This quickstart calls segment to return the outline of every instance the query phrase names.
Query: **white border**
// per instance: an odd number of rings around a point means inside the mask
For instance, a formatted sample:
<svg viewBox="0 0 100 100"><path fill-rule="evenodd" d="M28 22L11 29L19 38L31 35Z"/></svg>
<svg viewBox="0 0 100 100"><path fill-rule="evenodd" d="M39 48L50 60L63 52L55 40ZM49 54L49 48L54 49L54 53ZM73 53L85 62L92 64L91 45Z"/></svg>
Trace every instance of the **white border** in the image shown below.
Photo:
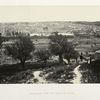
<svg viewBox="0 0 100 100"><path fill-rule="evenodd" d="M100 0L0 0L0 5L13 5L11 6L18 5L100 5Z"/></svg>
<svg viewBox="0 0 100 100"><path fill-rule="evenodd" d="M86 84L82 85L83 84L79 85L75 85L71 84L73 85L65 84L57 84L59 85L55 84L56 85L52 84L50 84L46 85L48 84L42 85L43 84L37 85L38 84L34 85L22 85L24 84L18 85L19 84L15 85L0 85L0 99L3 100L88 100L86 99L93 100L100 100L100 85L95 85L91 84L87 85Z"/></svg>

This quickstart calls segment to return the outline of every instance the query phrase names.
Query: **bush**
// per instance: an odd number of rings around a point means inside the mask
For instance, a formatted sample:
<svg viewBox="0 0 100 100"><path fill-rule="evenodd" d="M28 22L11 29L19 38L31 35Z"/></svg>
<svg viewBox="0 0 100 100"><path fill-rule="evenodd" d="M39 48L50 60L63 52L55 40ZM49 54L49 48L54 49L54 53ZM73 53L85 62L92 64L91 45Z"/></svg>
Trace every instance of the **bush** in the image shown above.
<svg viewBox="0 0 100 100"><path fill-rule="evenodd" d="M38 50L35 54L39 61L44 61L45 65L46 64L48 59L50 58L51 54L49 50Z"/></svg>

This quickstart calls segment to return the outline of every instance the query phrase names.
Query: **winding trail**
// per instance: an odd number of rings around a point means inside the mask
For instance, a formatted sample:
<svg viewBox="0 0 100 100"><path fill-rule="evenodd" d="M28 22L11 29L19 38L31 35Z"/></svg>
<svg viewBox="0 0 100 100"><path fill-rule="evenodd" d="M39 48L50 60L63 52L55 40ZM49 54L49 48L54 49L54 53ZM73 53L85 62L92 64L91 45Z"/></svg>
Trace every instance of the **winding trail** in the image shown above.
<svg viewBox="0 0 100 100"><path fill-rule="evenodd" d="M81 84L82 83L81 80L82 75L80 71L79 70L79 69L81 65L78 65L74 70L73 72L75 75L72 81L70 81L74 84ZM45 76L41 76L42 71L35 71L33 74L35 79L39 80L35 83L38 83L43 84L48 83L52 83L48 81L45 79Z"/></svg>
<svg viewBox="0 0 100 100"><path fill-rule="evenodd" d="M74 70L73 73L74 71L75 76L73 80L72 81L73 84L81 84L81 79L82 75L80 71L79 72L79 67L82 65L78 65Z"/></svg>
<svg viewBox="0 0 100 100"><path fill-rule="evenodd" d="M38 82L36 83L43 83L41 84L46 83L47 83L47 82L44 77L41 77L40 75L42 71L35 71L33 74L35 79L38 79Z"/></svg>

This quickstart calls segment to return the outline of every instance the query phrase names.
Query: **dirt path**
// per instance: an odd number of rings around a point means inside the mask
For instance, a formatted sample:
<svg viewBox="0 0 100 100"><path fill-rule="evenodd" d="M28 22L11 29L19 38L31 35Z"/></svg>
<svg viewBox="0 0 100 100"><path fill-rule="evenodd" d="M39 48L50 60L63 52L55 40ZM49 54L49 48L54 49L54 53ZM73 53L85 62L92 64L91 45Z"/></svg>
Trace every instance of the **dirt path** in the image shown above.
<svg viewBox="0 0 100 100"><path fill-rule="evenodd" d="M43 76L40 76L40 75L42 71L35 71L33 74L35 79L39 80L38 81L37 83L41 83L39 84L43 83L47 83L47 82Z"/></svg>
<svg viewBox="0 0 100 100"><path fill-rule="evenodd" d="M39 70L38 71L34 71L33 74L34 77L30 80L29 79L30 83L44 84L49 83L55 83L47 80L46 79L47 74L43 74L43 71ZM79 69L81 65L78 65L74 70L73 72L75 75L73 79L72 81L71 79L71 83L76 84L81 84L82 83L81 80L82 75L80 71L79 70Z"/></svg>
<svg viewBox="0 0 100 100"><path fill-rule="evenodd" d="M82 75L80 71L79 70L79 69L81 65L79 65L74 69L73 73L75 74L74 78L71 82L74 84L81 84L81 79ZM45 76L41 76L42 71L36 71L32 74L34 75L34 79L37 79L39 81L36 83L41 83L39 84L43 83L42 84L46 83L50 83L45 79Z"/></svg>
<svg viewBox="0 0 100 100"><path fill-rule="evenodd" d="M73 84L81 84L81 79L82 75L80 71L79 70L80 65L79 65L74 69L73 73L74 71L75 76L73 80L72 81Z"/></svg>

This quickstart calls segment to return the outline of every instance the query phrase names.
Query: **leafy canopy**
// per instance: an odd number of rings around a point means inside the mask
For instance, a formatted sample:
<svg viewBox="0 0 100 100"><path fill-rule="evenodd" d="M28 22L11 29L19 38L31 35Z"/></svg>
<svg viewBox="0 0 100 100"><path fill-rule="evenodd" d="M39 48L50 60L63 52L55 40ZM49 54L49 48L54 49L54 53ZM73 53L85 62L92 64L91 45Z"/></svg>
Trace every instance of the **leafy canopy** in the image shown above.
<svg viewBox="0 0 100 100"><path fill-rule="evenodd" d="M34 45L30 39L30 37L28 36L23 35L19 35L15 42L12 44L5 47L6 51L6 54L9 56L11 56L15 59L17 59L21 61L22 62L24 62L32 57L31 54L31 52L35 50L35 49Z"/></svg>

